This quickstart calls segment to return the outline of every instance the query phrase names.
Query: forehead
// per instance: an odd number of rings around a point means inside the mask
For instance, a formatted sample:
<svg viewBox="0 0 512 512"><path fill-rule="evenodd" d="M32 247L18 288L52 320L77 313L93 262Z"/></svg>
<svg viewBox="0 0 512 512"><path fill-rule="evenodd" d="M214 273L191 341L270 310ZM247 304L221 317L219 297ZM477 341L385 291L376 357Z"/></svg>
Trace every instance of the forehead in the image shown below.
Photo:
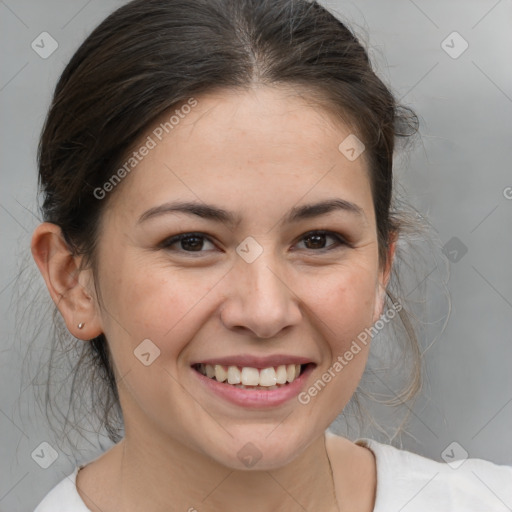
<svg viewBox="0 0 512 512"><path fill-rule="evenodd" d="M197 104L189 113L177 119L178 123L169 134L174 136L177 144L194 138L201 145L201 149L211 154L226 150L228 145L232 156L239 150L248 158L262 154L262 159L271 152L288 155L311 151L317 155L324 150L331 151L337 148L342 139L352 132L347 120L335 122L333 113L322 107L310 96L289 86L259 87L242 90L238 89L218 90L196 98ZM160 117L155 124L156 130L170 118L168 111Z"/></svg>
<svg viewBox="0 0 512 512"><path fill-rule="evenodd" d="M350 195L363 196L368 199L369 183L364 155L351 162L340 151L339 146L352 132L350 127L338 121L306 95L289 88L274 88L264 87L247 90L221 90L195 97L194 107L185 109L178 107L161 115L134 147L135 151L151 138L153 148L140 160L123 184L124 191L119 199L137 207L153 206L155 202L169 200L169 195L190 198L226 201L233 202L235 198L259 191L264 183L266 195L283 194L297 199L309 188L309 199L336 188Z"/></svg>

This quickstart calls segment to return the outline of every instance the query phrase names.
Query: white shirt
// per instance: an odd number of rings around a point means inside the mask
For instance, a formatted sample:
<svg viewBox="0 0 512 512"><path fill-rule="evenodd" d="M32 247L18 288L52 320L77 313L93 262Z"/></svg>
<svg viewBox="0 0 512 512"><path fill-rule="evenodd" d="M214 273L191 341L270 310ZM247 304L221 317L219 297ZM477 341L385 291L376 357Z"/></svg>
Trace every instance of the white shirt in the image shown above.
<svg viewBox="0 0 512 512"><path fill-rule="evenodd" d="M357 444L370 448L375 455L377 471L377 485L374 512L512 512L512 466L495 464L481 459L467 459L456 469L452 468L457 464L440 463L408 451L365 438L356 440ZM90 512L76 490L76 477L79 467L77 466L71 474L67 476L51 490L33 512Z"/></svg>

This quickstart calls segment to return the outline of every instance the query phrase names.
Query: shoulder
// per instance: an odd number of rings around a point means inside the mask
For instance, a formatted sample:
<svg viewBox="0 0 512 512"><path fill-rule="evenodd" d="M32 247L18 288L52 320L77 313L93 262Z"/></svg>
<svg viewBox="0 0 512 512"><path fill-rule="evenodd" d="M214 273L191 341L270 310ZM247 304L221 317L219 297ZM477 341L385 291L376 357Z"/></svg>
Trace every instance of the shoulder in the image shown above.
<svg viewBox="0 0 512 512"><path fill-rule="evenodd" d="M391 509L420 512L433 510L436 505L441 506L443 511L456 511L463 510L467 512L486 510L498 511L510 511L512 507L512 466L495 464L486 460L471 458L451 464L434 461L423 456L369 439L357 439L356 444L369 448L375 454L377 469L377 486L374 512L384 512Z"/></svg>
<svg viewBox="0 0 512 512"><path fill-rule="evenodd" d="M76 467L73 472L64 478L54 487L48 493L33 512L90 512L81 498L76 488L76 477L79 467Z"/></svg>

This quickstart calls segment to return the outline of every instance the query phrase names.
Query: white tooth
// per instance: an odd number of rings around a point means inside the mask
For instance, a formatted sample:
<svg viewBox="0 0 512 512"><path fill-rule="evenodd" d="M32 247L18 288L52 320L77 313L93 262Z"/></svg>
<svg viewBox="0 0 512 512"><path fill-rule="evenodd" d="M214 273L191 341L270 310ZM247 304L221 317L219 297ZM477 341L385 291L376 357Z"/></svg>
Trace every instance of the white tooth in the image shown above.
<svg viewBox="0 0 512 512"><path fill-rule="evenodd" d="M271 367L260 370L259 375L259 385L264 386L266 387L275 385L277 380L276 373L273 367Z"/></svg>
<svg viewBox="0 0 512 512"><path fill-rule="evenodd" d="M223 366L219 365L215 365L215 376L216 380L220 382L224 382L226 380L227 376L227 374Z"/></svg>
<svg viewBox="0 0 512 512"><path fill-rule="evenodd" d="M231 384L240 384L241 380L241 376L240 371L236 366L229 366L228 369L227 375L228 383Z"/></svg>
<svg viewBox="0 0 512 512"><path fill-rule="evenodd" d="M285 384L287 381L287 372L286 365L281 365L277 367L276 376L277 380L276 381L277 384Z"/></svg>
<svg viewBox="0 0 512 512"><path fill-rule="evenodd" d="M243 367L241 374L241 381L243 385L255 386L259 384L260 376L258 369L250 367Z"/></svg>
<svg viewBox="0 0 512 512"><path fill-rule="evenodd" d="M237 366L230 366L226 369L221 365L217 365L201 364L198 369L209 378L214 378L219 382L225 382L227 379L228 384L243 386L261 386L272 390L276 384L284 385L287 382L293 382L300 374L301 365L297 364L281 365L276 368L270 367L261 370L251 367L243 367L241 372Z"/></svg>

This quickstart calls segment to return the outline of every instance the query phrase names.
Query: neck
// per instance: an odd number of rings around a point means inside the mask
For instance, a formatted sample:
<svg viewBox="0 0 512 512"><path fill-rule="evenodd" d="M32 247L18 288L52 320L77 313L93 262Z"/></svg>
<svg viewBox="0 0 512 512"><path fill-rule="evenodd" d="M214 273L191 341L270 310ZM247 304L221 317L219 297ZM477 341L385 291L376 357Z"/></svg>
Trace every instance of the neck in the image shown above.
<svg viewBox="0 0 512 512"><path fill-rule="evenodd" d="M164 443L161 439L138 436L127 430L125 438L110 451L115 451L117 479L112 485L116 492L111 495L120 510L130 511L134 510L168 511L171 504L174 510L210 512L221 510L228 512L247 510L254 512L277 510L284 512L303 512L309 510L338 511L329 460L325 445L325 437L323 433L308 446L301 454L284 466L270 470L234 470L220 464L211 458L175 440L166 438Z"/></svg>

